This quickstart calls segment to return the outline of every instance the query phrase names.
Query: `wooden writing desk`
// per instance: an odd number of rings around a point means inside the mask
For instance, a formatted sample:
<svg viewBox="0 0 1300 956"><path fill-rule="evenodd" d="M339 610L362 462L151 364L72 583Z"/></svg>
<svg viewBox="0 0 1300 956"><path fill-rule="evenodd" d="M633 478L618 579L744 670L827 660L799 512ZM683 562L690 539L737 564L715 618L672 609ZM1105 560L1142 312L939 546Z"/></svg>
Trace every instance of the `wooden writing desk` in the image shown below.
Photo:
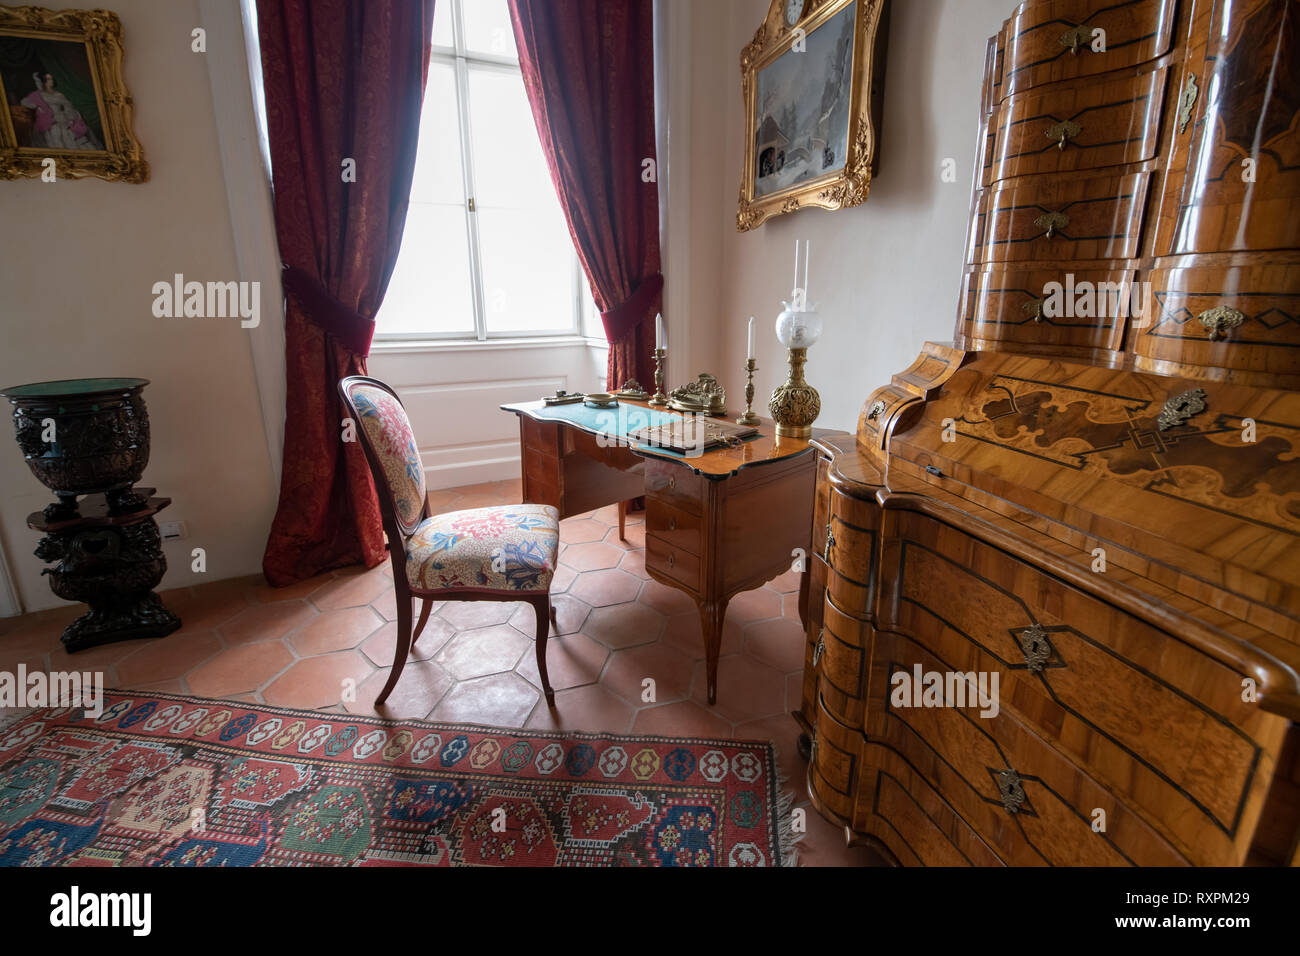
<svg viewBox="0 0 1300 956"><path fill-rule="evenodd" d="M758 436L737 447L712 449L694 457L630 445L621 436L650 408L645 403L622 402L623 414L605 414L597 424L562 419L568 406L548 407L538 402L500 406L520 417L524 503L554 504L563 518L644 495L646 499L646 570L654 580L689 593L698 605L706 653L709 703L716 703L718 658L727 604L736 593L755 588L797 565L802 571L809 551L817 457L806 439L777 438L773 421L761 419ZM800 588L799 611L806 622L807 577ZM818 429L813 438L843 434Z"/></svg>

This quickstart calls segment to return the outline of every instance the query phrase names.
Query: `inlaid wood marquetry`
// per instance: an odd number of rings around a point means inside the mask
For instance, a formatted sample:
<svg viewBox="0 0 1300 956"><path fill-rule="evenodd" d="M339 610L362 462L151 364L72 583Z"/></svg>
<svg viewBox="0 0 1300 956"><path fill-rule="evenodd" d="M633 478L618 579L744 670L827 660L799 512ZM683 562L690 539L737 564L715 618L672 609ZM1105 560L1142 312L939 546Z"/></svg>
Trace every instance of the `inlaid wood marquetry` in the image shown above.
<svg viewBox="0 0 1300 956"><path fill-rule="evenodd" d="M926 343L915 361L887 383L867 383L855 440L819 438L813 539L831 541L807 574L809 604L821 610L808 634L799 722L811 740L807 791L822 816L902 865L1300 865L1300 365L1300 2L1277 0L1025 0L986 47L976 170L954 344Z"/></svg>

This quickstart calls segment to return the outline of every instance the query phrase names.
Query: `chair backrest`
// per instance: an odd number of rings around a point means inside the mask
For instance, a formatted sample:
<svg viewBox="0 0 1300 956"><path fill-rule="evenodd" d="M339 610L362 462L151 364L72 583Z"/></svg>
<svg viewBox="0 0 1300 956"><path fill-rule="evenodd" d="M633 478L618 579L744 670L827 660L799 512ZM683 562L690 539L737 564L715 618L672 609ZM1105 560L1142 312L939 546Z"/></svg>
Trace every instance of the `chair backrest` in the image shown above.
<svg viewBox="0 0 1300 956"><path fill-rule="evenodd" d="M340 395L354 422L374 478L384 518L391 519L402 539L408 537L428 514L426 489L422 464L413 432L403 405L391 388L376 379L362 376L349 376L339 382Z"/></svg>

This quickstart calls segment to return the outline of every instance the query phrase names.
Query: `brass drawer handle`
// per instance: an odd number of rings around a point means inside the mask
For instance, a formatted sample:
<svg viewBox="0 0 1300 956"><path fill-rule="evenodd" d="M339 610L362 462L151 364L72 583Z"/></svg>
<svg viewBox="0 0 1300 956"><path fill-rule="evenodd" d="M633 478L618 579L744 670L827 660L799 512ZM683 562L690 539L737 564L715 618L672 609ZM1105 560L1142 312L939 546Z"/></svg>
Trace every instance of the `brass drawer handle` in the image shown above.
<svg viewBox="0 0 1300 956"><path fill-rule="evenodd" d="M824 554L824 559L829 563L831 556L831 550L835 544L835 539L829 520L827 524Z"/></svg>
<svg viewBox="0 0 1300 956"><path fill-rule="evenodd" d="M812 665L814 669L818 666L820 660L825 650L824 637L824 628L820 628L818 636L818 641L814 649L812 661Z"/></svg>
<svg viewBox="0 0 1300 956"><path fill-rule="evenodd" d="M873 421L879 418L882 413L886 410L886 403L882 400L877 400L870 408L867 417L867 421Z"/></svg>
<svg viewBox="0 0 1300 956"><path fill-rule="evenodd" d="M1061 46L1069 49L1072 54L1077 55L1081 47L1086 51L1091 49L1092 29L1083 25L1077 25L1062 34L1058 39Z"/></svg>
<svg viewBox="0 0 1300 956"><path fill-rule="evenodd" d="M1178 134L1184 134L1192 116L1199 92L1195 74L1188 73L1185 86L1180 96L1178 111Z"/></svg>
<svg viewBox="0 0 1300 956"><path fill-rule="evenodd" d="M1049 126L1043 133L1046 137L1056 143L1058 150L1063 150L1070 140L1077 137L1082 131L1082 127L1077 123L1071 120L1065 120Z"/></svg>
<svg viewBox="0 0 1300 956"><path fill-rule="evenodd" d="M1070 222L1068 214L1061 212L1048 212L1038 217L1033 221L1036 227L1045 230L1042 237L1050 239L1060 230L1067 228Z"/></svg>
<svg viewBox="0 0 1300 956"><path fill-rule="evenodd" d="M1000 799L1005 810L1014 815L1024 808L1027 801L1022 780L1018 773L1011 767L994 773Z"/></svg>
<svg viewBox="0 0 1300 956"><path fill-rule="evenodd" d="M675 553L670 552L668 556L668 563L670 567L675 566Z"/></svg>
<svg viewBox="0 0 1300 956"><path fill-rule="evenodd" d="M669 518L668 526L669 531L675 531L677 528L677 524L675 516Z"/></svg>
<svg viewBox="0 0 1300 956"><path fill-rule="evenodd" d="M668 489L675 489L676 483L675 476L670 476L668 480Z"/></svg>
<svg viewBox="0 0 1300 956"><path fill-rule="evenodd" d="M1204 311L1197 316L1199 323L1209 331L1209 341L1216 341L1231 330L1240 326L1245 321L1245 314L1238 310L1225 306L1219 306Z"/></svg>

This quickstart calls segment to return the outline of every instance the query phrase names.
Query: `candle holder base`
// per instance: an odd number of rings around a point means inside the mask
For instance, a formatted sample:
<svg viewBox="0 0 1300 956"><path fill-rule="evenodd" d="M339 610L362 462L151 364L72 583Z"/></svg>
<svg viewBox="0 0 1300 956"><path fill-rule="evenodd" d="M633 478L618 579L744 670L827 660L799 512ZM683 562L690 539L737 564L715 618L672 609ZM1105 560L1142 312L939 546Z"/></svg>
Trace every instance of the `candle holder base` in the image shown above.
<svg viewBox="0 0 1300 956"><path fill-rule="evenodd" d="M664 391L663 363L666 356L666 350L662 348L656 348L654 352L655 362L655 371L654 376L655 392L648 402L650 406L661 407L668 405L668 398Z"/></svg>

